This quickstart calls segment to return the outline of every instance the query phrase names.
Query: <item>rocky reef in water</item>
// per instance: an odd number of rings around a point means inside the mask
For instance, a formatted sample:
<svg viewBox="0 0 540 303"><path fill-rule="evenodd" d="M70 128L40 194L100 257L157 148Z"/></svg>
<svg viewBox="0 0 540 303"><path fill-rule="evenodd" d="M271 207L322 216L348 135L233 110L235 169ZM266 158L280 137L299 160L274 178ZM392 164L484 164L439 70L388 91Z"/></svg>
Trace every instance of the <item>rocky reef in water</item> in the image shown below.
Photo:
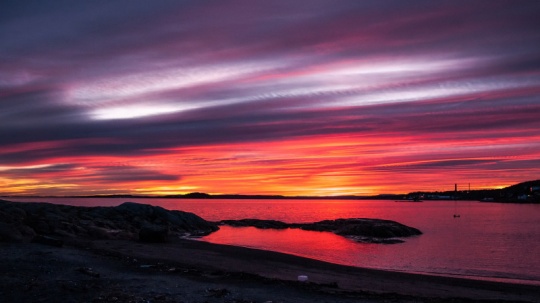
<svg viewBox="0 0 540 303"><path fill-rule="evenodd" d="M422 234L420 230L393 221L376 219L366 219L362 218L327 220L311 223L289 223L273 220L245 219L239 220L225 220L217 222L209 222L192 213L174 210L167 210L161 207L129 202L113 207L85 207L53 204L49 203L32 203L12 202L0 200L0 242L27 242L32 241L61 246L64 241L75 241L83 239L129 239L147 242L165 242L171 236L204 236L218 230L220 225L228 225L237 227L246 226L267 229L280 229L295 228L312 231L329 232L352 239L359 242L392 244L404 242L401 238Z"/></svg>
<svg viewBox="0 0 540 303"><path fill-rule="evenodd" d="M404 242L401 238L419 235L423 233L419 230L394 221L388 220L361 218L351 218L347 219L326 220L310 223L286 223L281 221L271 220L248 219L236 220L224 220L217 222L217 224L238 227L246 227L250 226L262 229L280 229L295 228L312 231L329 232L352 239L359 242L368 243L375 243L392 244Z"/></svg>
<svg viewBox="0 0 540 303"><path fill-rule="evenodd" d="M14 242L43 241L53 245L61 245L64 240L89 239L131 239L146 242L165 242L169 236L203 236L220 229L216 224L206 221L192 213L174 210L167 210L161 207L135 203L127 202L115 207L82 207L44 203L23 203L0 200L0 242Z"/></svg>

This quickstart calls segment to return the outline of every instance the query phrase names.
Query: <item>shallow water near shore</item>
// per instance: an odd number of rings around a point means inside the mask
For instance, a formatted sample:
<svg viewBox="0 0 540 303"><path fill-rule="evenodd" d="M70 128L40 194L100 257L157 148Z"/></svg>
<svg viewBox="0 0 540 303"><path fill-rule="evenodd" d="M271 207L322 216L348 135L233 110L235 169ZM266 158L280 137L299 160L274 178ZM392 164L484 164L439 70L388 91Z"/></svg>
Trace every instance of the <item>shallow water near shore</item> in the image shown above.
<svg viewBox="0 0 540 303"><path fill-rule="evenodd" d="M176 199L129 199L129 201L155 205L170 209L192 212L210 221L250 218L279 220L287 222L312 222L328 219L361 217L393 220L420 229L424 235L405 239L405 243L390 245L357 243L349 239L333 234L293 229L279 230L262 230L250 227L238 228L223 226L219 231L201 239L213 243L228 244L277 251L339 264L389 270L515 282L527 284L540 284L540 226L537 222L540 217L540 205L485 203L470 201L438 201L418 203L397 203L393 201L367 200L201 200ZM127 199L95 198L8 198L13 201L35 201L84 206L114 206L123 203ZM454 218L454 213L460 213L460 218Z"/></svg>

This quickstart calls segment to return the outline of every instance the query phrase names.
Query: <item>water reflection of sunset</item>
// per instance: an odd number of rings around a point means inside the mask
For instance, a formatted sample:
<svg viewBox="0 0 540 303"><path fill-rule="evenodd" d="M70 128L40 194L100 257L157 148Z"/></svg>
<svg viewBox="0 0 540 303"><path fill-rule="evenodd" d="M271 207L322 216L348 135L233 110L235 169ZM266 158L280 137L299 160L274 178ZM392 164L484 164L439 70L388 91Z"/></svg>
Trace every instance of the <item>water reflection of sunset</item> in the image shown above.
<svg viewBox="0 0 540 303"><path fill-rule="evenodd" d="M377 249L376 245L360 245L352 240L327 232L306 231L298 229L274 230L263 230L252 227L234 227L222 226L220 232L209 235L204 238L205 241L217 243L226 243L230 245L251 247L259 249L272 250L279 246L281 252L322 260L331 260L335 263L346 264L348 260L340 260L340 256L346 255L346 252L354 248L355 252L360 253L362 252L367 253L372 250Z"/></svg>

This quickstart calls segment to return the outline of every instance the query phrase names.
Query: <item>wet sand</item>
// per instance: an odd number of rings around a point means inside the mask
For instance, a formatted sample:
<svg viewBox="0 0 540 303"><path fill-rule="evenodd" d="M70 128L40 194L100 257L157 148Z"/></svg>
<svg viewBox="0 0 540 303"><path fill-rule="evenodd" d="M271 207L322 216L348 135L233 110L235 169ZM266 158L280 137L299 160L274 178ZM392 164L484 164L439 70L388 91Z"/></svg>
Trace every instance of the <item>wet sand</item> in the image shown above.
<svg viewBox="0 0 540 303"><path fill-rule="evenodd" d="M536 286L421 275L366 269L339 265L273 252L210 243L199 241L178 239L168 243L148 244L131 241L115 240L88 241L57 247L33 243L3 244L0 251L0 302L243 302L478 302L482 301L531 302L540 302L540 289ZM299 274L308 276L308 283L296 281Z"/></svg>

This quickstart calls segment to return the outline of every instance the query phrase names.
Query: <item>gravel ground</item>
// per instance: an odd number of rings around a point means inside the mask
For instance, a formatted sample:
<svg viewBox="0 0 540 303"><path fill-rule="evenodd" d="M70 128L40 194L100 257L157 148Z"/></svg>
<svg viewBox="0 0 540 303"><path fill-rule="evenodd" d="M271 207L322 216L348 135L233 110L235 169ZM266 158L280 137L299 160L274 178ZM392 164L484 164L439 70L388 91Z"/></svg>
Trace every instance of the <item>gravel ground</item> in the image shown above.
<svg viewBox="0 0 540 303"><path fill-rule="evenodd" d="M435 277L427 277L346 267L278 253L214 244L190 240L182 240L161 244L145 244L132 241L111 240L87 242L59 247L34 243L0 244L0 302L232 302L413 302L451 302L508 301L540 302L540 291L536 287ZM296 278L299 273L309 275L309 283L297 282Z"/></svg>

